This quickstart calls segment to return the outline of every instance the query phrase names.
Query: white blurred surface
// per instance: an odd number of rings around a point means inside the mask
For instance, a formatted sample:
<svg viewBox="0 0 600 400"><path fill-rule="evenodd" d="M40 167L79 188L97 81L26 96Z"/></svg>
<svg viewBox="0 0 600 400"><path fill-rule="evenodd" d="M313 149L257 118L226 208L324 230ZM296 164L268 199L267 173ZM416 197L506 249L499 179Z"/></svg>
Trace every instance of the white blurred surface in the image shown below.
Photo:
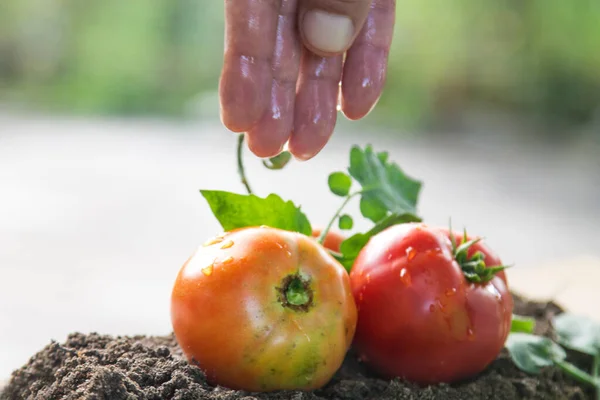
<svg viewBox="0 0 600 400"><path fill-rule="evenodd" d="M198 190L202 188L244 192L236 176L234 135L225 131L218 122L179 124L157 121L91 120L0 114L0 355L0 377L7 376L52 339L62 341L70 331L118 334L165 334L170 331L169 304L170 289L178 269L197 246L220 229ZM272 190L302 205L313 224L325 224L341 201L327 192L326 174L347 167L350 144L373 143L377 150L386 149L407 173L424 181L420 210L430 223L446 224L451 216L456 229L466 225L471 233L484 235L505 262L523 269L558 261L567 266L578 255L600 256L600 160L572 152L508 146L500 140L465 143L437 143L397 138L377 138L345 132L340 128L330 145L312 162L292 164L283 172L268 171L247 153L248 176L256 193L266 195ZM366 227L366 222L358 220L357 227Z"/></svg>

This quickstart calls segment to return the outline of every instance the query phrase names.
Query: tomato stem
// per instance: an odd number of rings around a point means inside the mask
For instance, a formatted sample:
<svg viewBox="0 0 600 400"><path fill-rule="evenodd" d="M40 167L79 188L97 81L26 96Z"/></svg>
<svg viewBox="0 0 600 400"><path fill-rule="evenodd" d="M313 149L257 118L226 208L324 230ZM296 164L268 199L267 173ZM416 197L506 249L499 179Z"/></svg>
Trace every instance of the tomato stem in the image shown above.
<svg viewBox="0 0 600 400"><path fill-rule="evenodd" d="M569 376L578 381L582 383L590 385L596 387L597 397L598 399L600 395L600 383L596 377L592 376L574 365L568 362L564 361L555 361L555 364L564 372Z"/></svg>
<svg viewBox="0 0 600 400"><path fill-rule="evenodd" d="M487 266L485 262L485 256L482 252L478 251L470 256L468 254L470 247L483 240L480 238L469 240L466 229L464 231L460 244L458 244L450 222L449 230L452 246L452 250L454 258L461 268L467 280L474 283L485 283L489 281L498 273L509 267L504 265L492 266Z"/></svg>
<svg viewBox="0 0 600 400"><path fill-rule="evenodd" d="M242 184L244 185L248 194L253 194L248 182L245 172L243 161L243 146L245 138L245 134L241 133L238 137L237 150L237 158L238 172L240 176Z"/></svg>
<svg viewBox="0 0 600 400"><path fill-rule="evenodd" d="M304 287L304 285L300 278L293 278L288 285L285 293L287 301L291 304L297 306L301 306L307 304L309 300L309 296Z"/></svg>
<svg viewBox="0 0 600 400"><path fill-rule="evenodd" d="M600 400L600 381L599 377L600 373L600 351L597 351L594 357L592 369L592 375L598 382L597 381L596 394L596 400Z"/></svg>
<svg viewBox="0 0 600 400"><path fill-rule="evenodd" d="M281 287L277 288L279 295L279 300L283 307L286 307L296 311L300 311L305 312L309 310L313 301L313 293L310 287L310 280L303 279L299 272L295 274L286 276L282 282Z"/></svg>
<svg viewBox="0 0 600 400"><path fill-rule="evenodd" d="M329 222L325 229L321 233L316 241L322 245L327 235L334 223L350 200L357 195L362 193L362 191L357 191L347 196L344 201L337 210L333 217Z"/></svg>

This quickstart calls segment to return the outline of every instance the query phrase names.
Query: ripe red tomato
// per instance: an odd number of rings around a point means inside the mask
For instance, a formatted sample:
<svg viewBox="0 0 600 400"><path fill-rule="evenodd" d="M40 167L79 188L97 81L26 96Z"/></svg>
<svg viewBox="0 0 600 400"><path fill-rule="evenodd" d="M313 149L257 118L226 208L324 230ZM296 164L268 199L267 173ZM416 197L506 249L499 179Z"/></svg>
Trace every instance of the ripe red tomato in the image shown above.
<svg viewBox="0 0 600 400"><path fill-rule="evenodd" d="M328 232L323 243L324 247L333 251L338 252L340 251L340 247L342 242L346 239L343 234L335 230L331 229ZM318 238L323 230L319 227L313 228L312 237Z"/></svg>
<svg viewBox="0 0 600 400"><path fill-rule="evenodd" d="M510 331L513 303L504 272L500 272L484 283L472 283L468 281L453 251L449 230L429 227L421 222L393 226L373 237L361 251L351 270L351 287L356 300L359 314L354 345L363 361L386 378L402 377L418 384L448 383L471 377L485 369L499 354ZM472 261L478 251L485 256L482 269L488 273L487 267L501 265L500 259L481 241L470 247L465 253ZM457 248L462 242L462 235L456 233ZM459 258L466 263L464 252Z"/></svg>
<svg viewBox="0 0 600 400"><path fill-rule="evenodd" d="M345 269L312 238L301 234L267 227L250 227L236 230L223 234L201 246L183 266L178 275L172 293L171 313L174 333L188 360L204 370L210 382L234 389L253 391L268 391L290 389L311 390L324 386L340 367L354 335L357 315L356 307L350 288L349 277Z"/></svg>

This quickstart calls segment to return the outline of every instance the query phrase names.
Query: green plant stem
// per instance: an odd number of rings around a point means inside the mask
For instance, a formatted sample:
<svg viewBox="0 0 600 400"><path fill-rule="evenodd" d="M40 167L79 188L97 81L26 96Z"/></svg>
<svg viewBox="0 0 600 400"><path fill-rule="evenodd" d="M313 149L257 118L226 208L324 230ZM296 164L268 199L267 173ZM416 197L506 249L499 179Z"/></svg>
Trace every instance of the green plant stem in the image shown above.
<svg viewBox="0 0 600 400"><path fill-rule="evenodd" d="M330 230L334 223L350 200L357 195L361 193L362 193L362 191L358 191L348 195L344 201L338 209L333 217L330 221L327 226L321 233L317 240L319 244L323 244L324 241L326 236Z"/></svg>
<svg viewBox="0 0 600 400"><path fill-rule="evenodd" d="M244 185L248 193L249 194L253 194L246 177L245 171L243 163L243 147L245 136L245 134L239 134L238 139L237 152L237 156L238 172L240 176L242 184Z"/></svg>
<svg viewBox="0 0 600 400"><path fill-rule="evenodd" d="M555 364L564 372L569 376L578 381L582 383L590 385L596 388L597 396L600 396L599 392L600 386L598 380L593 376L580 369L572 364L568 362L562 361L555 361Z"/></svg>
<svg viewBox="0 0 600 400"><path fill-rule="evenodd" d="M594 357L592 369L592 375L597 381L599 380L600 370L600 351L597 351ZM600 400L600 382L597 382L596 393L596 400Z"/></svg>

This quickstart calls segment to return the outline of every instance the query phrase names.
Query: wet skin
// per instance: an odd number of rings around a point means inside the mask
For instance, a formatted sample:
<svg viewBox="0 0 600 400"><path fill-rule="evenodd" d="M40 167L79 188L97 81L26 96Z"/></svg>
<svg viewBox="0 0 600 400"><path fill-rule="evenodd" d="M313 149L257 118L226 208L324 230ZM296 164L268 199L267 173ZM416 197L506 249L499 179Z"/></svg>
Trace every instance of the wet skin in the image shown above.
<svg viewBox="0 0 600 400"><path fill-rule="evenodd" d="M386 79L388 56L393 33L395 14L395 0L373 0L370 5L370 12L345 55L345 62L342 54L322 54L309 50L303 45L297 28L299 0L225 0L225 20L226 24L224 62L220 80L221 117L225 126L233 132L247 132L249 148L259 157L270 157L278 154L289 139L289 150L298 159L307 160L319 153L332 135L337 119L338 97L341 83L341 110L348 119L357 120L367 115L379 99Z"/></svg>

